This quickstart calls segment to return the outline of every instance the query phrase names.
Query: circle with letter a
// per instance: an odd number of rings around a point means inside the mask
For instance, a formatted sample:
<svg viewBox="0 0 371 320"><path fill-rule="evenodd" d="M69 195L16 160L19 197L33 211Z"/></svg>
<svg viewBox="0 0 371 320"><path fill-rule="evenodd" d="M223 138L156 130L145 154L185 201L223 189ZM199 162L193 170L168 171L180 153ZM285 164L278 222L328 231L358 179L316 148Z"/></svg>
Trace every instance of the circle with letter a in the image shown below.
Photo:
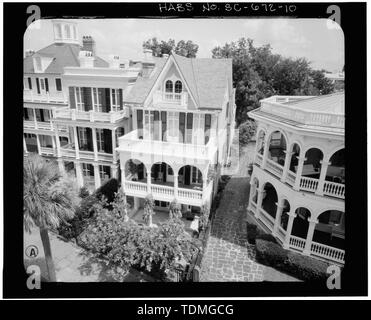
<svg viewBox="0 0 371 320"><path fill-rule="evenodd" d="M38 247L34 245L30 245L26 247L25 252L26 256L30 258L36 258L38 256L39 252L38 248L36 248Z"/></svg>

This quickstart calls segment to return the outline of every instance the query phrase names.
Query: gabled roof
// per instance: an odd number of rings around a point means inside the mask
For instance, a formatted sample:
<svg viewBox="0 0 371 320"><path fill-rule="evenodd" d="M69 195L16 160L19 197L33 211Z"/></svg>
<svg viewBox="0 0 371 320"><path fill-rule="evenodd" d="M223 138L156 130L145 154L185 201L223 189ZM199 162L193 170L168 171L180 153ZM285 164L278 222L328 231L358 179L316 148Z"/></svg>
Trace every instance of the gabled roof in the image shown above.
<svg viewBox="0 0 371 320"><path fill-rule="evenodd" d="M221 109L223 103L227 85L231 86L232 80L232 59L191 58L188 58L171 53L175 63L178 67L191 93L200 109ZM160 58L154 58L156 68L150 78L139 77L127 99L127 103L143 103L150 92L163 68L168 60Z"/></svg>
<svg viewBox="0 0 371 320"><path fill-rule="evenodd" d="M49 65L43 73L56 74L62 74L64 67L80 67L79 58L78 59L81 48L79 45L73 44L68 44L65 43L61 44L52 44L34 53L41 56L53 57L53 61ZM34 73L33 60L33 55L24 59L24 73ZM97 67L108 67L109 65L107 62L99 57L95 57L94 66Z"/></svg>
<svg viewBox="0 0 371 320"><path fill-rule="evenodd" d="M314 112L324 112L336 114L344 114L345 96L343 90L342 92L338 92L331 94L319 96L314 97L297 101L289 102L283 104L285 104L296 108Z"/></svg>

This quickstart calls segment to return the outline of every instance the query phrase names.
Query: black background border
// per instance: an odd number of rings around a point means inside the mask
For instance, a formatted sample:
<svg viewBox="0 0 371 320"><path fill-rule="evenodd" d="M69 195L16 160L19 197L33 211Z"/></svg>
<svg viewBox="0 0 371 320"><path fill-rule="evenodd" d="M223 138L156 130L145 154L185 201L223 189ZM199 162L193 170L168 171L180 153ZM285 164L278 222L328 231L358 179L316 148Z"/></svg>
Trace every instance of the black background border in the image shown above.
<svg viewBox="0 0 371 320"><path fill-rule="evenodd" d="M28 290L26 286L27 275L23 266L23 232L22 201L23 131L22 111L23 107L23 35L26 29L26 22L29 15L26 10L32 3L4 3L4 72L3 76L4 108L3 162L4 192L4 249L3 294L5 298L21 298L92 297L213 297L224 296L228 297L317 296L361 296L367 294L367 199L366 70L366 3L289 3L296 5L298 10L284 17L301 18L328 18L327 7L334 4L341 8L341 23L345 40L346 106L346 161L347 171L346 212L350 212L346 220L346 266L342 275L342 290L328 290L325 284L272 282L252 283L123 283L42 283L42 290ZM42 18L77 18L81 17L112 18L209 18L278 17L279 13L268 13L263 10L252 14L245 12L202 12L202 3L192 3L194 10L190 12L177 12L171 11L160 13L157 3L33 3L40 7ZM224 3L217 3L221 8Z"/></svg>

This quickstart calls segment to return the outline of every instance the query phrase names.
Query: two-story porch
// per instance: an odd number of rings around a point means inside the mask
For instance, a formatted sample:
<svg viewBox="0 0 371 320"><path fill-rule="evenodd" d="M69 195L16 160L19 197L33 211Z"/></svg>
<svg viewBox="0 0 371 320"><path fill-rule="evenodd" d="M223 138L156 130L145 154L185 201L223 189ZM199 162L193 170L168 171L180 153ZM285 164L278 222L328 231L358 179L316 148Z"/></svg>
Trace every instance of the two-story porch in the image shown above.
<svg viewBox="0 0 371 320"><path fill-rule="evenodd" d="M211 140L205 145L190 144L166 141L140 139L139 130L135 130L119 138L119 146L117 150L120 154L120 160L122 184L124 191L126 195L144 199L148 194L152 194L155 200L169 202L177 199L181 204L191 206L201 206L206 202L210 201L213 187L213 181L210 177L211 168L215 164L216 150L215 142Z"/></svg>

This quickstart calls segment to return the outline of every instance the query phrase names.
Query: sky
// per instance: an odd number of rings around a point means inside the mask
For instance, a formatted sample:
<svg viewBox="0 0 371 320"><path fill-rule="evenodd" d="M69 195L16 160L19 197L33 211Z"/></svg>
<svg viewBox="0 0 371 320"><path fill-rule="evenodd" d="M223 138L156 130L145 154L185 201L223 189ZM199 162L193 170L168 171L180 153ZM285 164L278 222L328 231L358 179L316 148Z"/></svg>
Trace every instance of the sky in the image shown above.
<svg viewBox="0 0 371 320"><path fill-rule="evenodd" d="M285 18L263 19L243 18L245 19L95 19L86 19L72 20L78 22L78 31L80 43L83 35L91 35L96 41L97 54L103 58L111 54L118 54L122 60L142 58L142 42L154 36L161 40L174 39L176 42L180 40L191 40L200 46L196 57L211 57L211 50L216 46L220 46L243 37L251 38L257 46L270 44L274 53L278 53L286 57L291 57L295 58L304 57L311 61L313 69L324 69L334 73L342 70L344 63L344 36L342 30L329 25L326 19L289 19ZM24 37L24 49L38 50L45 47L53 42L53 32L51 20L42 20L31 25L26 31Z"/></svg>

